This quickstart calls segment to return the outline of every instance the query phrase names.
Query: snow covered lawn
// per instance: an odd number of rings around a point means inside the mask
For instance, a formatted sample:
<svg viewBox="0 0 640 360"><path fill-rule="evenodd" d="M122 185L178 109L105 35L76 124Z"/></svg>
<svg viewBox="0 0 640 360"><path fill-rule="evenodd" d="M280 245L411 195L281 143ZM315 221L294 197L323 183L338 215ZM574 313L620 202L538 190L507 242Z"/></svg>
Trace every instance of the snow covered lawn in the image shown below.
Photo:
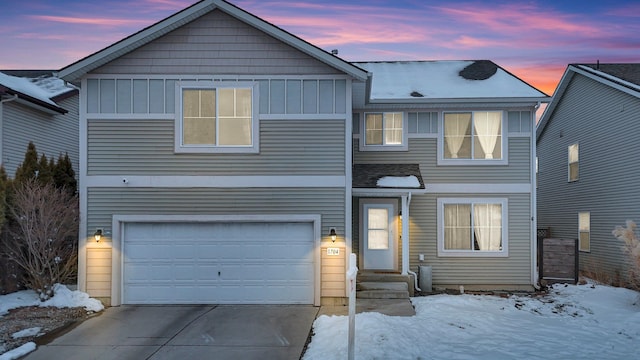
<svg viewBox="0 0 640 360"><path fill-rule="evenodd" d="M638 345L640 338L640 306L639 293L627 289L589 284L584 285L555 285L545 297L514 296L507 298L485 295L439 295L411 298L417 314L412 317L393 317L375 313L364 313L356 315L355 359L613 359L638 359ZM314 334L303 360L345 359L347 352L348 316L321 316L314 322Z"/></svg>

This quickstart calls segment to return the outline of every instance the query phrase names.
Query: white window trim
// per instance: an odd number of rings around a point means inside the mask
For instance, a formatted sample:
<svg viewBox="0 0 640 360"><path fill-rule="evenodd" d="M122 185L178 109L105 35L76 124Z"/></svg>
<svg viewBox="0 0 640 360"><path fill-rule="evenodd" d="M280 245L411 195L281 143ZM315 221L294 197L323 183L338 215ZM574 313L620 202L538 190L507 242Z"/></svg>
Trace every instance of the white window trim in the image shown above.
<svg viewBox="0 0 640 360"><path fill-rule="evenodd" d="M214 82L178 81L176 84L176 99L174 149L175 153L259 153L259 95L258 91L259 87L257 82ZM182 89L219 89L222 88L252 88L252 146L229 146L207 145L182 145L182 139L183 135L182 130Z"/></svg>
<svg viewBox="0 0 640 360"><path fill-rule="evenodd" d="M438 257L509 257L508 251L509 247L508 240L508 198L437 198L437 230L438 252ZM446 250L444 247L444 204L481 204L483 203L501 204L502 208L502 250L498 251L484 251L462 250Z"/></svg>
<svg viewBox="0 0 640 360"><path fill-rule="evenodd" d="M591 240L590 242L590 237L591 229L590 231L591 225L591 219L590 212L588 211L581 211L579 212L578 213L578 249L580 252L584 252L589 253L590 251L590 246ZM589 218L589 224L588 222L589 230L587 231L582 231L580 228L580 215L582 214L584 213L588 214ZM580 235L580 234L584 232L587 233L589 237L589 245L588 249L584 250L582 248L582 243Z"/></svg>
<svg viewBox="0 0 640 360"><path fill-rule="evenodd" d="M408 151L408 121L406 112L398 111L370 111L368 112L361 113L360 120L359 138L359 151ZM402 113L402 144L398 145L366 145L366 128L365 124L366 120L366 115L370 113L379 113L383 114L388 113ZM384 131L383 136L384 138Z"/></svg>
<svg viewBox="0 0 640 360"><path fill-rule="evenodd" d="M439 116L438 123L438 135L437 158L438 156L437 165L479 165L483 166L502 165L508 165L508 131L504 128L508 126L506 111L502 110L497 110L484 109L480 110L447 111L445 111ZM501 152L502 156L501 159L450 159L444 158L444 119L446 114L448 113L487 112L501 112L501 141L500 145L502 150Z"/></svg>
<svg viewBox="0 0 640 360"><path fill-rule="evenodd" d="M580 178L580 148L579 143L576 142L571 144L567 146L567 181L570 182L577 182ZM575 179L571 179L571 155L570 151L572 146L576 146L577 152L577 160L578 161L572 162L577 164L577 176Z"/></svg>

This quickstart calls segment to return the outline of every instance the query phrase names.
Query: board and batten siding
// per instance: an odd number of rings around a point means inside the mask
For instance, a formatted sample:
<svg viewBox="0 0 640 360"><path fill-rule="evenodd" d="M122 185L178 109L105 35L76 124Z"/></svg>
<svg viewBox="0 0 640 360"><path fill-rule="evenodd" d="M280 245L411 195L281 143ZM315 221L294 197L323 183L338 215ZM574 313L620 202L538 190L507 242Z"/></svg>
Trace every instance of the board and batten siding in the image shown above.
<svg viewBox="0 0 640 360"><path fill-rule="evenodd" d="M86 95L86 110L89 118L100 118L100 114L114 114L125 117L129 114L174 114L178 106L176 102L176 88L183 82L192 83L196 82L203 85L236 82L254 82L258 84L259 114L303 114L307 115L318 114L346 114L347 81L345 77L327 76L311 76L293 75L282 77L275 75L257 77L253 76L214 76L210 74L186 76L133 75L127 74L109 76L105 75L88 77L84 87Z"/></svg>
<svg viewBox="0 0 640 360"><path fill-rule="evenodd" d="M508 148L509 164L496 166L484 165L473 166L467 165L437 165L437 138L409 138L409 151L387 151L383 152L369 151L358 151L359 139L353 139L353 158L354 164L378 164L411 163L419 164L424 182L426 184L469 183L522 183L527 184L531 182L531 140L527 137L509 137L508 142Z"/></svg>
<svg viewBox="0 0 640 360"><path fill-rule="evenodd" d="M302 121L282 120L268 120L260 122L260 154L174 154L174 120L93 120L88 122L88 175L107 175L111 174L144 175L283 175L287 174L304 175L345 175L345 120Z"/></svg>
<svg viewBox="0 0 640 360"><path fill-rule="evenodd" d="M250 26L219 10L214 10L187 24L93 71L97 74L128 74L132 73L145 74L228 74L234 75L257 74L340 74L339 71L303 53L255 28Z"/></svg>
<svg viewBox="0 0 640 360"><path fill-rule="evenodd" d="M428 265L432 266L433 285L440 286L474 285L505 286L530 286L532 277L531 270L531 241L530 194L491 194L487 197L508 198L508 245L509 256L504 258L478 257L437 257L437 197L455 197L474 198L468 194L430 194L414 196L410 206L410 255L410 269L417 269L421 265ZM425 262L419 262L417 254L425 254Z"/></svg>
<svg viewBox="0 0 640 360"><path fill-rule="evenodd" d="M13 177L18 166L23 162L25 153L30 141L34 143L39 155L45 154L49 158L57 160L59 155L67 153L72 163L74 171L78 173L79 149L79 121L78 113L79 109L78 96L74 95L58 102L59 106L69 112L65 114L51 115L15 102L5 102L0 108L2 112L2 163L8 175Z"/></svg>
<svg viewBox="0 0 640 360"><path fill-rule="evenodd" d="M87 193L88 207L86 216L87 226L86 237L90 239L96 228L104 228L105 238L98 243L89 240L86 247L87 266L86 288L92 290L88 293L93 296L110 297L110 278L105 275L107 261L104 253L105 249L110 252L110 238L113 215L276 215L321 214L321 235L323 244L331 244L328 234L331 228L335 228L338 234L345 233L345 188L252 188L248 189L226 188L88 188ZM343 287L336 283L335 271L337 267L344 264L344 260L332 259L326 264L321 264L328 277L322 272L321 296L344 296ZM341 235L339 240L343 242L345 238Z"/></svg>
<svg viewBox="0 0 640 360"><path fill-rule="evenodd" d="M618 224L624 226L627 219L640 223L640 194L637 190L640 149L638 145L640 99L578 74L573 77L539 139L537 145L537 152L539 160L538 185L538 227L550 228L552 237L577 239L578 235L578 212L590 212L591 222L591 252L580 252L580 267L582 271L596 272L608 276L615 281L625 275L625 256L621 249L623 242L618 240L611 233ZM574 182L568 182L568 145L579 143L579 180Z"/></svg>

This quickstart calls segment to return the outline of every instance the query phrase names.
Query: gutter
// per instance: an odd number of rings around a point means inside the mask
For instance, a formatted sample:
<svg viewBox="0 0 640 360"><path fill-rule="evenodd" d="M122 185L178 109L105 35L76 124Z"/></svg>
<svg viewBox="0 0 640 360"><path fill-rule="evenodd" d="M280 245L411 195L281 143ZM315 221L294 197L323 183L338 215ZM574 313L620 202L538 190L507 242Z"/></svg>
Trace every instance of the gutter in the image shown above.
<svg viewBox="0 0 640 360"><path fill-rule="evenodd" d="M63 115L69 112L68 111L56 105L53 105L15 90L8 88L4 87L6 95L13 95L13 97L9 99L2 100L2 103L10 101L16 101L24 104L28 106L34 107L40 110L53 115L61 114Z"/></svg>
<svg viewBox="0 0 640 360"><path fill-rule="evenodd" d="M10 102L18 99L18 95L16 94L12 94L14 95L10 98L0 100L0 104L3 103Z"/></svg>

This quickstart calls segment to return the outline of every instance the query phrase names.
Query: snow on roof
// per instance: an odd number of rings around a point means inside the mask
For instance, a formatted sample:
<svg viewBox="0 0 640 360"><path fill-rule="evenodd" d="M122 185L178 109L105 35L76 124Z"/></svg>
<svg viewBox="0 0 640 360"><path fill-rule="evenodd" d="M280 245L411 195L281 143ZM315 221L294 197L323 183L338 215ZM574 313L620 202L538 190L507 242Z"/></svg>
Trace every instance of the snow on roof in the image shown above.
<svg viewBox="0 0 640 360"><path fill-rule="evenodd" d="M77 88L67 84L61 79L51 76L44 75L33 79L8 75L0 72L0 85L1 85L34 98L55 106L59 106L50 98L53 98Z"/></svg>
<svg viewBox="0 0 640 360"><path fill-rule="evenodd" d="M416 176L411 175L409 176L386 176L381 178L377 180L377 186L380 187L407 188L419 188L422 186Z"/></svg>
<svg viewBox="0 0 640 360"><path fill-rule="evenodd" d="M478 61L430 61L386 62L359 62L354 64L368 71L373 74L370 95L370 100L416 100L420 98L429 99L484 98L515 98L546 97L546 95L487 59Z"/></svg>

